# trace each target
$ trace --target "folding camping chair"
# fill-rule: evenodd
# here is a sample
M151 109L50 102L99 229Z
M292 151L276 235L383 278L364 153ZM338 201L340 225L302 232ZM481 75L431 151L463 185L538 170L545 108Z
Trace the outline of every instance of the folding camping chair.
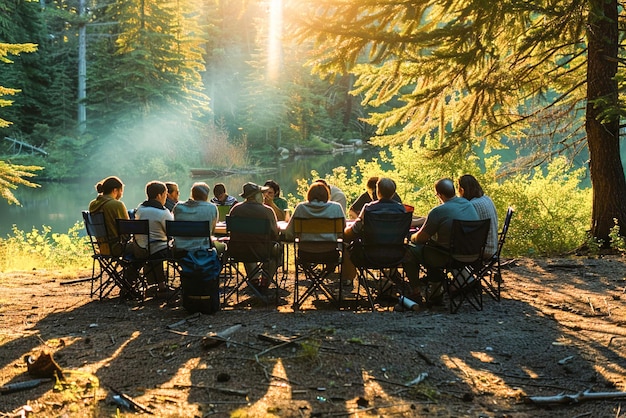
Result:
M295 261L295 278L293 310L299 310L305 300L312 296L318 297L321 292L329 300L340 304L342 299L341 272L343 245L343 233L345 225L345 218L294 218L293 222L295 237L294 247ZM338 294L336 297L331 285L338 284ZM333 282L331 275L338 270L338 275ZM309 284L304 283L301 279L302 273ZM303 285L307 289L300 295L300 289Z
M166 257L155 257L151 252L150 232L149 221L145 219L117 219L118 232L123 239L122 243L124 247L124 258L126 262L124 265L125 275L128 278L127 283L132 286L126 291L135 299L143 300L149 286L157 283L161 274L165 276L163 269L163 263L167 261ZM146 246L142 247L138 245L137 238L140 234L146 237Z
M267 304L267 297L252 280L267 280L275 286L276 300L278 304L279 287L274 274L271 278L265 268L271 262L279 263L281 255L277 253L279 244L271 239L271 227L268 219L226 216L227 231L226 250L224 254L224 305L234 294L238 304L240 291L245 287ZM247 263L248 269L244 268Z
M482 310L483 306L482 297L482 287L479 274L482 262L490 224L490 220L466 221L453 219L447 263L443 268L443 284L445 291L449 298L450 313L456 313L465 300L477 310Z
M130 288L124 276L124 271L125 261L121 255L115 255L111 254L111 249L114 244L118 242L118 238L110 236L107 230L104 218L104 214L101 212L91 213L83 210L82 214L87 234L89 238L93 253L92 256L92 271L90 297L94 297L97 294L100 299L107 297L116 286L123 292Z
M393 283L400 287L400 292L404 294L404 274L401 268L407 249L407 239L412 219L412 212L398 213L379 213L365 212L363 220L363 233L361 238L353 243L350 252L350 257L357 270L358 283L357 294L357 304L360 297L360 289L364 288L370 307L374 311L374 301L371 289L374 289L379 299ZM370 286L370 279L375 286Z
M503 246L505 242L510 224L514 211L512 207L509 206L502 229L499 235L498 245L496 252L490 258L486 259L478 275L481 279L485 292L495 300L500 302L501 296L501 289L502 281L500 257Z

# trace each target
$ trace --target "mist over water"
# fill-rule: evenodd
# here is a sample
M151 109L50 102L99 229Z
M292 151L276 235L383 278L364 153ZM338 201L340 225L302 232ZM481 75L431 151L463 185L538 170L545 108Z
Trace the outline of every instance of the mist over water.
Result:
M50 226L53 232L64 233L77 222L82 224L81 211L87 209L90 201L96 197L95 185L102 179L86 175L81 181L69 183L41 183L41 188L33 189L20 186L15 193L22 206L9 205L5 200L0 201L0 237L5 237L12 232L12 224L22 231L30 231L33 227L41 230L43 225ZM189 198L191 186L195 181L204 181L212 188L215 183L221 182L225 184L228 194L239 197L244 183L250 181L261 184L270 178L281 184L281 196L286 196L290 193L296 195L297 179L310 177L311 170L316 170L322 177L337 166L351 167L360 159L370 159L378 154L378 150L367 149L357 153L350 153L308 156L296 159L292 158L266 163L265 167L277 168L274 172L267 174L230 175L217 178L191 177L189 172L181 172L174 178L120 177L125 185L123 201L128 209L135 208L146 199L145 186L150 180L171 181L178 183L180 190L180 199L185 201Z

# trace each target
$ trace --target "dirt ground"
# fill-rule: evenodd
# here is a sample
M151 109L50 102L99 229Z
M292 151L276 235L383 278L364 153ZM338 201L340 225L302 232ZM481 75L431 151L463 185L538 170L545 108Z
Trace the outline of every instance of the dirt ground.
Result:
M504 273L503 299L499 302L485 296L483 312L464 305L457 314L450 314L445 307L415 312L338 310L324 301L298 313L288 305L224 310L214 315L190 315L177 305L152 298L140 303L113 296L102 300L90 298L90 283L62 284L86 273L71 276L42 271L0 274L0 386L30 380L24 356L39 357L46 350L64 371L65 382L46 381L34 388L0 395L0 416L74 417L153 416L166 417L342 417L626 417L626 380L626 258L578 258L516 260ZM580 394L587 390L604 394L607 399L580 399L577 403L544 405L529 402L529 398ZM204 335L230 330L229 342L212 347L203 346ZM138 403L133 412L113 400L116 391Z

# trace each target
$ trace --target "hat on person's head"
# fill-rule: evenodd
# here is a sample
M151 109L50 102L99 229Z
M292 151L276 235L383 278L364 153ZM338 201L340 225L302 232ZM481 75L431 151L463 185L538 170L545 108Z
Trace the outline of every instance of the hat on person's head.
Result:
M245 199L259 192L263 192L269 189L269 187L264 186L260 186L254 183L250 182L243 184L243 192L239 195Z

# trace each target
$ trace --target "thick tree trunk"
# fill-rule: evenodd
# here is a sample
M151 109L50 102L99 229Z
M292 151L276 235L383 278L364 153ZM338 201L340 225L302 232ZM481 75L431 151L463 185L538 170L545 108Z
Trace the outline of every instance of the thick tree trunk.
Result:
M626 181L620 156L617 81L616 81L618 45L617 0L589 0L590 9L588 27L587 105L586 112L586 129L590 158L590 170L593 193L593 203L591 232L594 237L608 241L609 230L614 224L613 218L618 219L622 234L626 233Z

